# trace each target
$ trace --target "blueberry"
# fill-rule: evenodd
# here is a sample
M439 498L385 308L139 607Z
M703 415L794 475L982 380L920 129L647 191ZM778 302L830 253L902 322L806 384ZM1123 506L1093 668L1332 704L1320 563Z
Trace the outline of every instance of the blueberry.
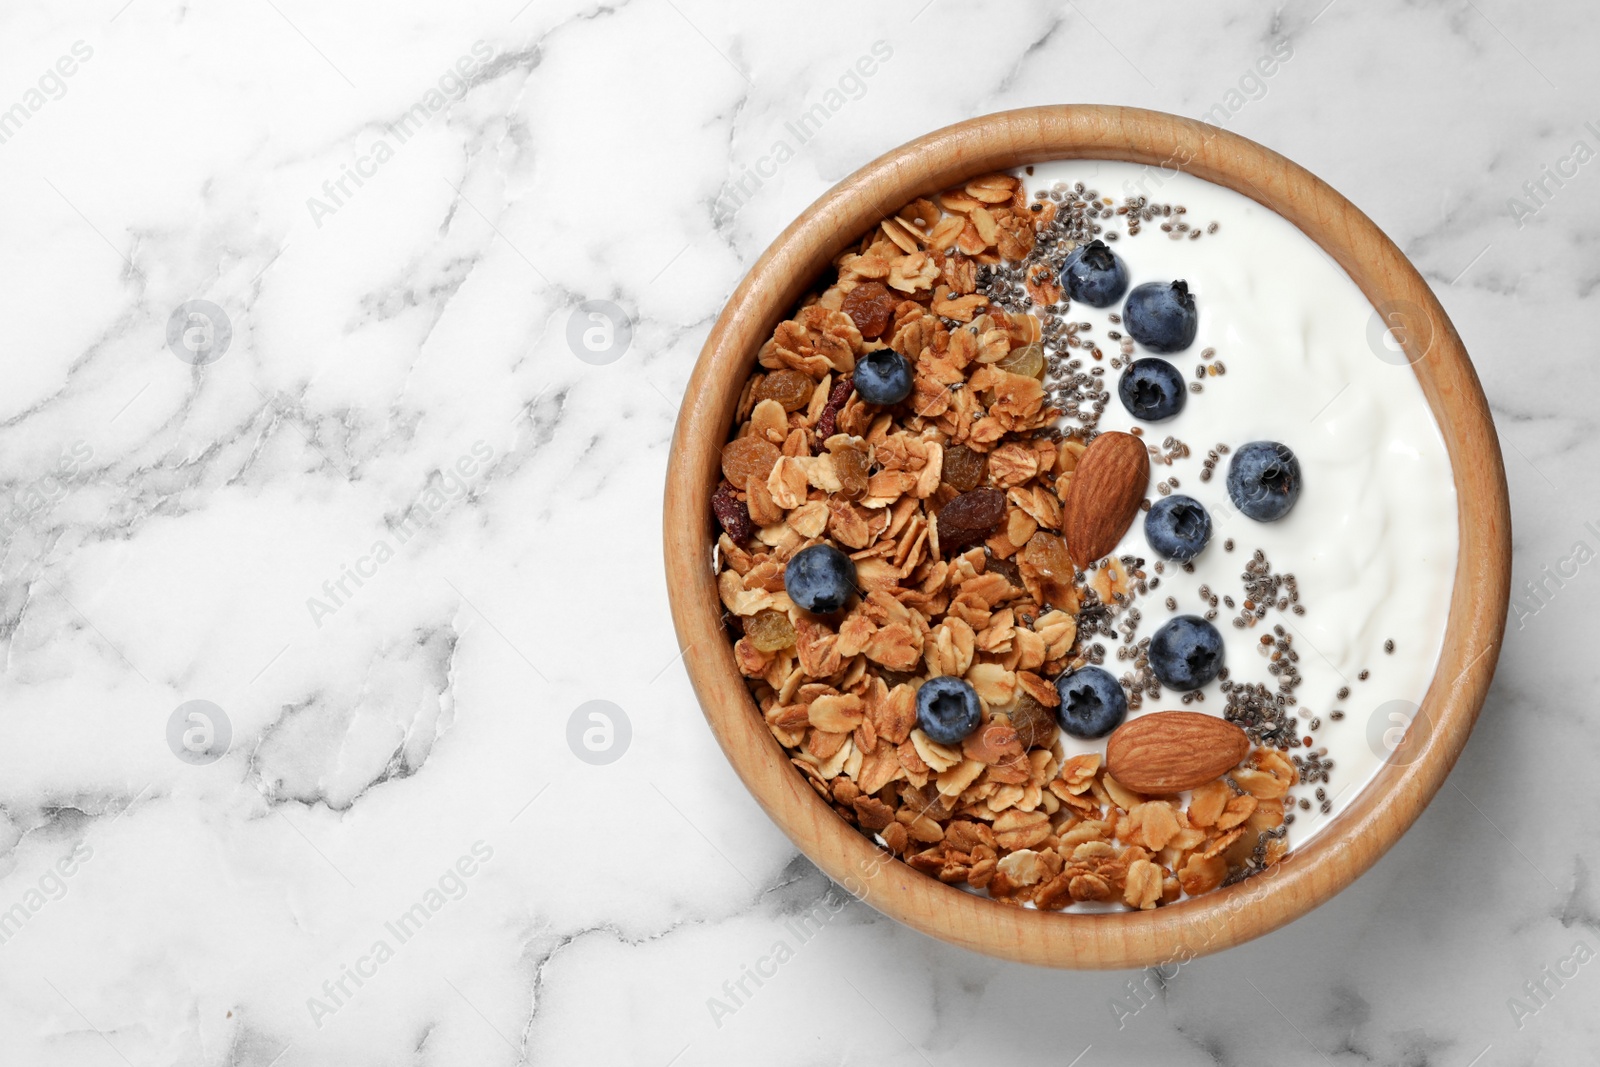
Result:
M1172 353L1188 348L1195 339L1198 318L1193 297L1189 292L1185 281L1177 280L1170 283L1144 283L1134 288L1128 296L1123 316L1127 332L1140 344L1158 353Z
M1185 406L1187 394L1181 373L1168 361L1155 357L1146 357L1134 361L1124 372L1119 382L1118 390L1120 399L1131 415L1143 421L1160 421L1177 415Z
M1060 727L1071 736L1086 739L1100 738L1109 734L1125 719L1127 708L1127 697L1120 683L1107 671L1099 667L1088 666L1064 674L1057 679L1056 685L1061 701L1056 717Z
M801 550L788 561L784 574L785 588L791 600L802 609L817 614L832 614L843 608L856 586L856 570L853 561L838 549L826 544L817 544Z
M1214 679L1224 666L1224 650L1221 637L1215 627L1196 615L1182 615L1174 618L1161 627L1151 638L1148 650L1148 661L1152 671L1160 682L1177 690L1199 689Z
M1286 515L1296 502L1301 489L1301 473L1297 458L1287 446L1277 442L1258 441L1248 443L1236 449L1229 466L1227 484L1229 495L1235 506L1248 517L1263 522L1276 521Z
M1158 499L1147 514L1144 526L1146 538L1153 551L1166 558L1182 562L1192 560L1204 549L1211 535L1212 524L1208 513L1198 501L1186 495L1174 495Z
M906 357L890 349L883 349L866 354L857 361L853 382L855 390L864 402L880 406L890 406L901 402L911 393L913 386L913 367Z
M981 704L973 687L962 679L951 676L939 676L926 681L917 691L917 726L934 742L946 745L958 744L976 730L981 721Z
M1062 283L1072 298L1093 307L1104 308L1114 305L1127 291L1129 280L1125 264L1102 240L1096 239L1076 249L1067 256L1062 272Z

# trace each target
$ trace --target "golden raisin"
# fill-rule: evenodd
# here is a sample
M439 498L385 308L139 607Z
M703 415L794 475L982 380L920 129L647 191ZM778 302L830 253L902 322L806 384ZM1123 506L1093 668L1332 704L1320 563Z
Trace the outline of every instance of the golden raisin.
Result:
M843 296L841 310L850 317L865 340L873 340L880 337L889 324L893 310L899 301L880 281L867 281L857 286Z
M963 445L955 445L945 450L943 456L942 481L959 492L967 492L980 486L986 478L988 459L987 454L975 451Z
M1018 556L1024 574L1037 583L1038 596L1052 605L1068 605L1075 602L1075 594L1071 589L1075 574L1071 553L1067 552L1067 542L1054 534L1041 530L1028 539Z
M866 494L868 483L868 467L864 450L853 447L843 447L832 453L834 468L841 485L840 495L851 500L859 499Z
M755 403L767 399L776 400L786 412L793 412L808 405L816 384L807 374L791 369L780 369L765 376L755 386L752 393Z
M721 460L724 477L737 488L742 490L746 488L748 479L754 477L765 482L780 457L779 449L767 441L751 435L728 442L722 449Z
M1055 712L1042 704L1027 692L1022 690L1015 707L1010 713L1011 722L1025 748L1048 747L1054 743L1057 735L1057 725Z
M768 608L758 613L744 623L745 634L755 648L763 652L773 652L789 647L795 643L796 633L787 615L783 612Z
M1041 376L1045 366L1043 349L1037 342L1013 350L995 364L998 368L1013 374L1036 378Z
M1065 541L1060 536L1040 530L1034 534L1023 549L1021 556L1022 562L1033 569L1042 579L1062 584L1070 584L1074 578L1075 570Z

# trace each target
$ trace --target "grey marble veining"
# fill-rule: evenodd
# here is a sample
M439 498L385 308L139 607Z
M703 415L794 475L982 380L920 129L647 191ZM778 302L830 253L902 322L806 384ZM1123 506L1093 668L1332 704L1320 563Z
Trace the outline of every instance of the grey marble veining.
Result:
M1600 210L1600 21L1585 3L1516 6L1503 0L1179 4L820 3L781 10L705 0L311 4L302 0L101 0L0 9L0 312L6 373L0 411L0 1065L83 1065L934 1063L1495 1065L1598 1062L1600 847L1592 830L1597 530L1593 334ZM700 719L669 625L656 530L670 430L692 362L726 295L773 235L829 185L895 144L957 119L1018 105L1074 101L1126 103L1207 117L1303 163L1370 213L1427 275L1473 354L1499 426L1515 511L1517 605L1484 717L1449 782L1410 833L1354 887L1286 929L1236 950L1157 972L1057 973L1002 964L909 933L829 885L745 795ZM1266 78L1253 71L1275 46L1292 53Z

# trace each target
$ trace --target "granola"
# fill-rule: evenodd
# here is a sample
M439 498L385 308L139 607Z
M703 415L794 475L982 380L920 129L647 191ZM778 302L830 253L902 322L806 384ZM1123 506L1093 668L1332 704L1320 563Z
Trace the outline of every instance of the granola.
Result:
M1140 560L1108 558L1075 567L1063 535L1063 503L1106 397L1098 376L1048 374L1043 346L1079 347L1051 309L1064 301L1055 259L1088 234L1087 223L1057 218L1061 203L1030 198L1018 177L994 173L905 206L837 258L821 287L763 345L742 395L715 494L718 583L738 665L770 730L796 769L837 813L921 872L1013 904L1055 911L1082 902L1145 910L1216 889L1283 859L1285 800L1298 779L1296 764L1274 748L1254 748L1239 766L1184 798L1134 793L1108 775L1099 755L1065 755L1055 718L1057 676L1099 659L1089 639L1107 629L1149 579ZM785 566L797 553L819 543L833 545L854 561L857 596L836 616L812 616L785 592ZM917 726L917 688L942 675L964 679L982 700L982 721L961 743L943 745ZM852 385L860 361L887 348L908 358L915 373L908 398L890 407L866 403ZM1011 291L979 282L1011 268L1022 282ZM1065 414L1078 421L1071 433L1057 428Z

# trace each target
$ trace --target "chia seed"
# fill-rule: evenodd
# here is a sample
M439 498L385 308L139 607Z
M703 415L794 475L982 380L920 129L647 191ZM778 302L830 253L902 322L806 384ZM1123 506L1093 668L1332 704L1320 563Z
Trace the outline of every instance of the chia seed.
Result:
M1261 683L1240 684L1224 679L1219 687L1225 698L1224 718L1240 726L1255 745L1286 750L1299 746L1301 741L1295 722L1295 709L1298 702L1294 692L1301 682L1292 652L1292 638L1285 636L1271 637L1263 635L1262 651L1278 657L1268 668L1277 681L1276 692Z
M1241 576L1246 597L1239 616L1243 627L1253 627L1266 616L1267 611L1275 607L1282 612L1300 605L1297 584L1294 574L1279 575L1273 572L1264 552L1257 548ZM1274 627L1280 633L1282 627Z

